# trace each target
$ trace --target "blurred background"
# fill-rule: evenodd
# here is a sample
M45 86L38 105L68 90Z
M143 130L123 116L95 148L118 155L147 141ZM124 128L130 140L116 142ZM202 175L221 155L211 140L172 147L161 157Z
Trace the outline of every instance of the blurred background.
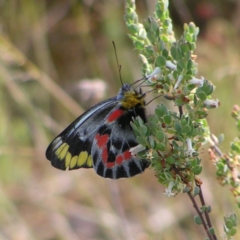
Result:
M206 237L201 226L196 226L193 222L193 218L196 214L187 195L183 194L170 198L163 195L164 188L159 185L152 170L146 170L144 174L132 178L115 181L101 178L91 170L82 169L76 171L64 172L53 168L45 156L45 150L52 139L86 109L104 99L116 95L121 84L119 78L112 42L116 44L119 61L122 66L121 74L124 82L131 82L142 77L140 62L127 33L123 19L124 11L124 1L96 0L40 0L0 0L0 222L0 240L41 240L76 239L103 240L193 239L197 240ZM222 146L222 150L228 152L229 142L238 134L234 127L234 121L230 116L233 105L240 103L239 96L240 84L239 80L240 52L239 40L240 28L240 1L234 0L224 1L208 0L204 1L194 0L172 0L169 5L177 37L181 34L183 23L193 21L201 28L196 52L199 69L198 77L204 76L217 87L212 97L221 100L221 108L209 111L208 121L213 133L217 135L224 133L226 139ZM200 176L206 202L212 206L211 218L220 240L223 235L223 214L234 212L240 216L233 197L228 188L220 187L215 177L215 169L207 154L207 146L203 146L202 153L204 170ZM154 11L155 0L137 0L137 8L142 21ZM151 102L151 107L161 101ZM239 232L235 239L240 239Z

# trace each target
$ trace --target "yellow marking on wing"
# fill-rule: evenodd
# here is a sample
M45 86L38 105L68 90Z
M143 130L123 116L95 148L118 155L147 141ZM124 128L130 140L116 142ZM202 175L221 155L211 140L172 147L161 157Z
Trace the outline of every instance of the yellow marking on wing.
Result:
M65 168L68 169L72 169L77 166L80 167L84 166L91 167L93 166L92 159L91 155L90 154L89 156L87 151L83 151L77 156L72 156L72 154L67 150L69 150L69 146L67 143L63 143L55 152L59 160L64 160L65 162Z
M80 167L86 164L86 161L88 157L88 153L86 151L82 151L79 155L78 158L77 165Z
M74 168L76 165L78 160L78 156L73 156L75 157L72 157L70 164L70 169Z
M65 159L65 168L69 167L70 165L70 161L71 163L72 156L70 152L67 152Z
M122 101L120 102L122 102L122 106L126 109L133 109L136 105L140 104L143 108L144 104L144 100L140 94L135 94L137 93L133 92L130 91L125 93Z
M57 152L55 152L59 159L62 160L64 159L68 151L69 147L70 146L66 143L64 143L55 151Z
M91 155L89 155L87 161L86 160L86 164L88 167L92 167L93 165L93 161Z

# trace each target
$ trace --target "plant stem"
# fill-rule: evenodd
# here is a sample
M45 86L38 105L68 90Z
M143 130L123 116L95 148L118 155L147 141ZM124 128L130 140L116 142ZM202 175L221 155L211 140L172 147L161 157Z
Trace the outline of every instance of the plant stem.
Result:
M204 214L209 228L212 228L212 224L210 219L208 211L204 211ZM199 191L199 196L202 206L206 206L202 191L201 187L199 184L200 193ZM215 235L212 236L215 236L214 240L215 238L216 240L216 236Z
M193 204L193 206L197 212L197 213L200 218L202 222L202 224L206 233L207 233L209 239L212 240L217 240L216 236L211 234L209 231L209 229L203 216L195 200L195 199L190 192L188 192L188 196L189 196Z
M179 111L180 119L183 114L183 110L182 106L177 107L179 108Z

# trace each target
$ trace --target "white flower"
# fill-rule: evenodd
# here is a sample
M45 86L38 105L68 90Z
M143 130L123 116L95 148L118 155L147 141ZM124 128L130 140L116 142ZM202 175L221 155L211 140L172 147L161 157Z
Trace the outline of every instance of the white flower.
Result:
M204 105L208 108L216 108L221 105L220 104L220 103L218 99L214 100L212 99L208 99L204 101Z
M161 70L159 67L156 67L152 73L146 76L146 78L150 81L154 81L157 77L159 74L160 76Z
M196 152L193 148L192 145L192 140L189 138L186 139L187 147L186 155L192 157L192 155Z
M153 159L153 149L149 149L148 154L147 152L146 158L149 160Z
M175 84L174 89L177 89L183 78L182 74L181 76L180 74L177 81Z
M169 196L167 197L174 196L177 194L173 192L172 191L173 186L174 188L174 183L172 180L168 185L168 186L165 190L164 195Z
M204 83L205 79L202 77L200 78L202 79L200 79L193 77L190 81L189 79L189 83L196 85L200 87L202 87Z
M138 155L136 154L146 149L146 147L140 144L137 145L137 146L130 148L130 150L128 151L130 151L132 156L135 157Z
M168 60L167 62L166 60L166 67L171 68L169 69L175 70L177 68L175 64Z

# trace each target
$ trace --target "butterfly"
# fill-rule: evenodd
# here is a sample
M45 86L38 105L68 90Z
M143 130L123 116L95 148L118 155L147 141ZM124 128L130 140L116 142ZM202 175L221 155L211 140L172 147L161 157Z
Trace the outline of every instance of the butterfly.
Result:
M55 167L62 170L71 170L81 168L94 168L97 174L105 178L117 179L120 178L128 178L143 172L151 163L147 160L132 155L131 149L138 145L137 141L130 123L135 117L139 116L145 122L147 121L145 111L144 94L133 89L131 85L127 84L123 84L117 96L108 99L97 104L85 112L80 116L64 130L51 142L46 151L46 158L51 161L51 164Z

